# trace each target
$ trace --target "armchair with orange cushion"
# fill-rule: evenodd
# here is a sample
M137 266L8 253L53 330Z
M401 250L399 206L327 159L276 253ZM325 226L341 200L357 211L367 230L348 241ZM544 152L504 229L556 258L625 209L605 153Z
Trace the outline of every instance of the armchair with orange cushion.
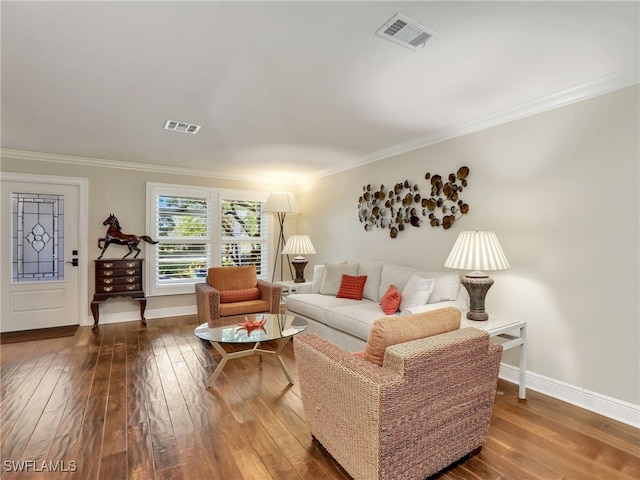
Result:
M210 327L216 327L215 322L221 317L254 313L279 313L282 287L257 278L255 266L240 266L238 267L213 267L208 269L205 283L196 284L195 288L199 323L208 323Z
M359 354L350 353L315 334L302 334L294 337L295 356L306 424L312 435L355 480L402 479L421 480L434 474L462 458L478 452L487 439L495 396L502 345L491 342L486 332L472 328L460 328L460 311L453 307L418 314L383 318L374 322L365 350Z

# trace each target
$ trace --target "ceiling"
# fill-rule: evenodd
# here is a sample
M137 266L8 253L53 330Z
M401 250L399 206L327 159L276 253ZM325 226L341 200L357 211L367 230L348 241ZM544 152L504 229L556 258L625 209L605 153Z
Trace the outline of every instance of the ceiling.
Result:
M1 2L1 148L46 154L43 158L78 157L78 162L120 165L122 161L134 168L291 184L373 161L451 137L638 83L640 33L639 2L392 2L216 2L210 1L188 2ZM375 35L375 31L398 11L439 34L415 51ZM163 130L167 119L201 125L196 135Z

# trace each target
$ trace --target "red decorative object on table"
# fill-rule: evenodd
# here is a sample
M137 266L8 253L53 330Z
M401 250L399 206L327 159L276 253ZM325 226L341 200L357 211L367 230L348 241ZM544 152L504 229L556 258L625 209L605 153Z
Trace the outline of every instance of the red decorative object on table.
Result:
M235 322L241 329L246 329L249 336L254 330L260 329L264 331L264 326L267 320L263 315L259 320L251 320L245 315L245 322Z

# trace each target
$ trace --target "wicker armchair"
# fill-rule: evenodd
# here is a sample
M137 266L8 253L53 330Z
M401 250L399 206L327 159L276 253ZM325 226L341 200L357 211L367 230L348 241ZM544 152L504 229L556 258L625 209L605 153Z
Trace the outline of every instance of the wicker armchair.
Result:
M257 279L255 266L242 266L238 267L214 267L207 270L206 283L195 284L198 317L200 323L208 323L210 327L214 327L217 320L221 317L264 312L279 314L282 287L269 282Z
M487 333L473 328L464 328L387 347L382 367L341 349L313 333L294 336L295 355L306 423L313 436L354 479L425 479L466 456L478 453L487 439L495 396L502 346L490 341Z

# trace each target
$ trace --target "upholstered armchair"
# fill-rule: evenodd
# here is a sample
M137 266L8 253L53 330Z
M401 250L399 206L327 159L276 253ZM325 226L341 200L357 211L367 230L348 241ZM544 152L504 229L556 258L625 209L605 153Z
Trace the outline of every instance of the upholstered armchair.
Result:
M306 423L312 435L355 480L386 479L425 479L461 459L479 452L487 439L495 396L502 345L491 342L486 332L472 328L459 329L460 313L458 309L443 309L423 314L386 318L375 322L363 355L350 353L314 334L302 334L294 337L295 356ZM407 335L421 334L422 324L434 323L426 328L430 336L404 342ZM371 353L384 347L381 366Z
M214 327L216 321L221 317L236 315L265 312L270 313L279 313L282 287L266 281L257 279L255 266L241 266L237 267L213 267L208 269L205 283L198 283L195 287L199 323L208 323L210 327Z

